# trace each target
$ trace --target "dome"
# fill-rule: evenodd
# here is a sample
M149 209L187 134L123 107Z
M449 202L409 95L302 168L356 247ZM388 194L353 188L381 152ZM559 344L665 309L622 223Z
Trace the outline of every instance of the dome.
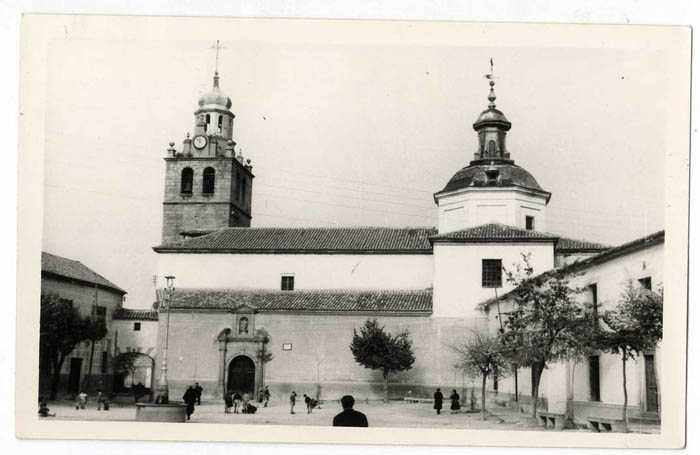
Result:
M217 86L210 91L201 96L198 102L199 106L202 107L214 105L230 109L232 105L232 101L229 97L222 93Z
M483 187L487 186L506 187L521 187L548 194L547 200L551 194L542 189L534 177L526 170L514 164L494 164L486 163L482 164L471 165L463 168L454 175L440 193L471 187ZM487 171L492 175L498 175L494 180L488 180Z
M481 113L476 121L473 125L474 129L478 129L489 124L501 125L507 128L505 129L510 129L511 124L500 110L493 108L488 108Z
M219 85L219 75L216 71L213 80L213 86L211 90L201 96L198 102L199 106L203 108L206 107L223 107L227 110L231 108L232 102L230 98L221 92Z

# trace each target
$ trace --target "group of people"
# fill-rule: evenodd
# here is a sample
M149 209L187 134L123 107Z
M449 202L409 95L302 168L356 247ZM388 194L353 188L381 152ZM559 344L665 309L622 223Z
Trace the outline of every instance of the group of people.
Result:
M195 408L195 402L197 405L201 405L201 397L203 389L197 381L194 385L189 385L183 396L183 400L186 405L186 412L187 420L191 420L191 416L194 412Z
M258 408L251 403L251 395L247 392L242 393L229 389L224 397L225 405L225 413L231 413L231 409L233 408L233 413L241 413L246 413L251 414L256 412ZM267 407L271 396L271 394L267 385L265 388L260 390L258 396L258 402L260 406Z
M303 394L305 404L307 409L307 413L312 413L312 409L316 408L321 409L319 401L310 397L309 395ZM292 391L289 398L290 406L290 410L291 414L295 414L294 408L295 408L297 396L296 392Z
M450 397L451 403L450 408L453 414L457 412L461 409L460 396L454 388ZM437 414L441 414L442 405L444 397L439 387L434 394L434 404L433 408L435 409Z
M101 389L97 389L97 398L96 396L97 409L98 411L103 409L108 412L109 409L109 402L106 397L103 393ZM75 408L77 410L81 409L85 409L87 404L88 398L88 394L81 390L76 397Z

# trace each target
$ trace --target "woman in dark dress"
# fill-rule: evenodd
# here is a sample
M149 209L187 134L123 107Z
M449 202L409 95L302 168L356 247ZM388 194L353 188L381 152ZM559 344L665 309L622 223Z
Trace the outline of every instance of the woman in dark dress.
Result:
M460 402L460 395L455 391L457 390L453 389L453 392L450 397L451 403L450 410L451 408L452 413L456 413L456 411L459 411L461 407Z
M440 414L440 410L442 409L443 395L438 387L434 395L434 408L437 412L437 414Z
M186 404L186 408L187 420L190 420L190 417L194 410L196 399L196 393L193 387L190 385L183 396L183 400Z

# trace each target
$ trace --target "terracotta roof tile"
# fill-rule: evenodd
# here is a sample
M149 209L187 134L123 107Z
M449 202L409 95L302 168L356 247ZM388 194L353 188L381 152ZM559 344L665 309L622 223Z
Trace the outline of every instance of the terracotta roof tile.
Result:
M141 320L158 321L158 315L157 311L151 310L143 310L133 309L121 308L116 310L113 314L113 319L120 320Z
M572 239L564 237L560 237L555 248L555 252L559 253L570 252L600 252L611 248L611 246L603 244L582 240Z
M81 263L81 262L65 258L48 253L42 252L41 270L42 272L91 284L109 288L123 294L127 294L124 290Z
M433 228L340 227L336 228L315 228L228 228L219 230L206 235L166 244L153 248L158 252L207 252L270 253L398 253L430 254L432 250L428 237L437 231Z
M498 223L490 223L456 231L430 236L431 242L449 241L463 242L502 241L506 242L513 241L548 241L555 242L559 237L552 234L536 231L523 229Z
M341 312L354 313L381 312L415 314L429 314L432 310L432 290L298 290L292 291L262 290L208 289L176 289L171 298L170 304L172 309L212 310L216 309L233 310L243 305L247 305L261 312Z

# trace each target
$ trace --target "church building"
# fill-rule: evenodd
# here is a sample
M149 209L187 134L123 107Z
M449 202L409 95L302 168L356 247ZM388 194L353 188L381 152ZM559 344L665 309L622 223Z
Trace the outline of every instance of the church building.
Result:
M505 140L512 125L495 104L494 81L490 80L489 104L473 124L476 141L467 166L459 169L433 197L439 214L438 227L382 227L276 228L251 226L253 177L251 161L234 152L232 100L222 93L217 72L211 90L199 99L193 138L187 135L179 151L172 142L166 160L162 244L153 248L158 254L158 276L176 276L176 287L169 299L169 318L160 309L156 369L159 369L168 325L168 379L172 397L179 397L195 380L203 386L205 399L220 399L228 388L255 394L264 386L269 386L274 400L284 400L292 390L325 399L337 399L348 392L359 399L382 397L382 374L357 365L349 349L354 329L359 329L367 319L376 319L390 332L408 329L416 358L413 368L390 377L389 393L397 398L409 393L428 396L437 387L461 387L466 379L454 369L455 356L450 347L466 339L470 329L489 327L490 322L480 303L510 290L502 270L522 262L521 254L529 254L536 273L595 256L610 247L548 233L546 212L551 196L526 169L518 166Z

